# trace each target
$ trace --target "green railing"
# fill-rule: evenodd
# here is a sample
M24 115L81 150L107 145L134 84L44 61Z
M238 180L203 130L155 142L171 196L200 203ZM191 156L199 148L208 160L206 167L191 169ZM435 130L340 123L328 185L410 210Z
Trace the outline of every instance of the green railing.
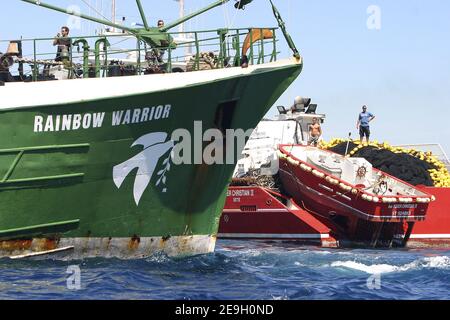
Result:
M176 45L171 44L164 47L151 48L143 41L129 33L82 37L71 37L72 46L59 62L55 61L56 53L56 47L52 46L53 38L27 39L15 40L20 42L23 49L14 62L20 65L19 70L23 70L19 76L23 81L36 81L51 80L56 68L68 78L93 78L126 75L138 75L152 73L165 73L191 71L241 66L245 53L249 65L276 61L278 57L276 32L279 28L253 28L223 29L200 31L168 33L168 38L172 37ZM0 48L7 46L8 41L0 41ZM242 52L247 38L248 52ZM266 37L258 37L259 34L266 34ZM11 73L15 72L11 66Z

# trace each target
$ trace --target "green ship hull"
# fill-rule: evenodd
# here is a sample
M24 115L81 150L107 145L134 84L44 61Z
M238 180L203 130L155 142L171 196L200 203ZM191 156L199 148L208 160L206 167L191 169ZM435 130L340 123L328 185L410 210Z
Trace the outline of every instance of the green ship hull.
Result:
M0 256L14 257L66 251L74 256L143 257L159 251L172 255L185 255L206 253L214 250L218 226L234 164L172 164L171 157L174 143L169 139L173 131L182 128L190 132L195 139L195 121L201 121L203 131L211 128L226 129L253 129L268 110L301 72L302 64L301 59L290 59L263 65L179 74L156 75L25 84L8 84L0 89L0 180Z

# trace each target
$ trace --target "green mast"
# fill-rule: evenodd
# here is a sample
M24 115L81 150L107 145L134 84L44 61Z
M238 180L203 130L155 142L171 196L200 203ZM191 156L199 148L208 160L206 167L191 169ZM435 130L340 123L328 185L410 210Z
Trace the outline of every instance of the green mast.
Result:
M142 19L142 21L146 30L150 30L150 27L148 25L144 10L143 9L142 5L140 0L136 0L137 5Z

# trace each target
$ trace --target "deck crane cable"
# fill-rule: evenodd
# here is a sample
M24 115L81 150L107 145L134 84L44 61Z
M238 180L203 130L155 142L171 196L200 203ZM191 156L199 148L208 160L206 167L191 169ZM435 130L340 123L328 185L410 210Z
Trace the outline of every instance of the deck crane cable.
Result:
M235 25L236 17L237 19L238 10L235 10L233 14L232 13L233 17L231 18L229 14L229 9L224 7L224 11L225 9L227 14L228 20L225 22L227 23L227 27L231 29ZM236 3L239 7L241 4L242 0L236 0ZM229 34L227 34L227 41L229 41L230 37L233 37Z
M92 10L98 14L100 16L106 20L110 22L111 22L111 20L104 16L102 12L103 11L99 11L88 2L85 0L80 0L84 3ZM111 47L113 47L128 40L129 39L122 39L124 40L119 40L115 43L111 44ZM103 2L101 6L103 7Z
M99 15L103 18L109 22L111 22L111 20L106 17L101 13L103 12L100 12L88 2L85 0L81 0L84 4L88 6L88 7Z
M233 16L232 20L231 18L230 21L230 26L233 27L235 23L237 17L238 11L239 10L235 10ZM241 4L242 0L236 0L236 2L235 6L241 7Z
M227 28L231 28L232 26L230 17L229 13L228 8L223 5L221 6L225 22L225 24ZM230 36L231 35L227 34L225 40L226 44L229 40ZM223 3L225 3L224 0Z
M228 8L223 5L220 7L222 7L222 11L224 16L225 23L228 29L229 28L231 27L231 22L230 20Z

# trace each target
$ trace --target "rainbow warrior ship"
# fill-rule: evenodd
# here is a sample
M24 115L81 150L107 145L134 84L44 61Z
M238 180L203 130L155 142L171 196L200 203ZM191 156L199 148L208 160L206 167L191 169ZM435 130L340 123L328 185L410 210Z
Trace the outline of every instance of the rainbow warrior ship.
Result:
M184 32L171 30L196 16L229 2L225 0L216 1L205 8L160 27L149 27L141 2L136 0L143 24L131 27L64 9L42 1L18 0L48 10L54 10L109 26L109 31L96 36L65 38L65 45L58 44L59 56L56 60L51 38L0 41L0 72L0 257L21 258L34 256L65 255L77 257L103 256L110 257L144 257L160 251L175 256L208 253L214 250L219 222L235 163L206 163L202 160L190 163L174 164L172 155L179 141L173 140L173 132L181 129L196 137L199 122L203 131L211 129L225 130L254 128L263 116L302 71L302 59L287 31L279 11L271 1L235 1L236 9L266 4L271 6L277 23L275 27L258 27ZM286 41L294 55L280 60L278 49L281 40ZM118 38L134 42L132 49L116 48L112 45ZM191 145L194 154L198 148L192 138Z

